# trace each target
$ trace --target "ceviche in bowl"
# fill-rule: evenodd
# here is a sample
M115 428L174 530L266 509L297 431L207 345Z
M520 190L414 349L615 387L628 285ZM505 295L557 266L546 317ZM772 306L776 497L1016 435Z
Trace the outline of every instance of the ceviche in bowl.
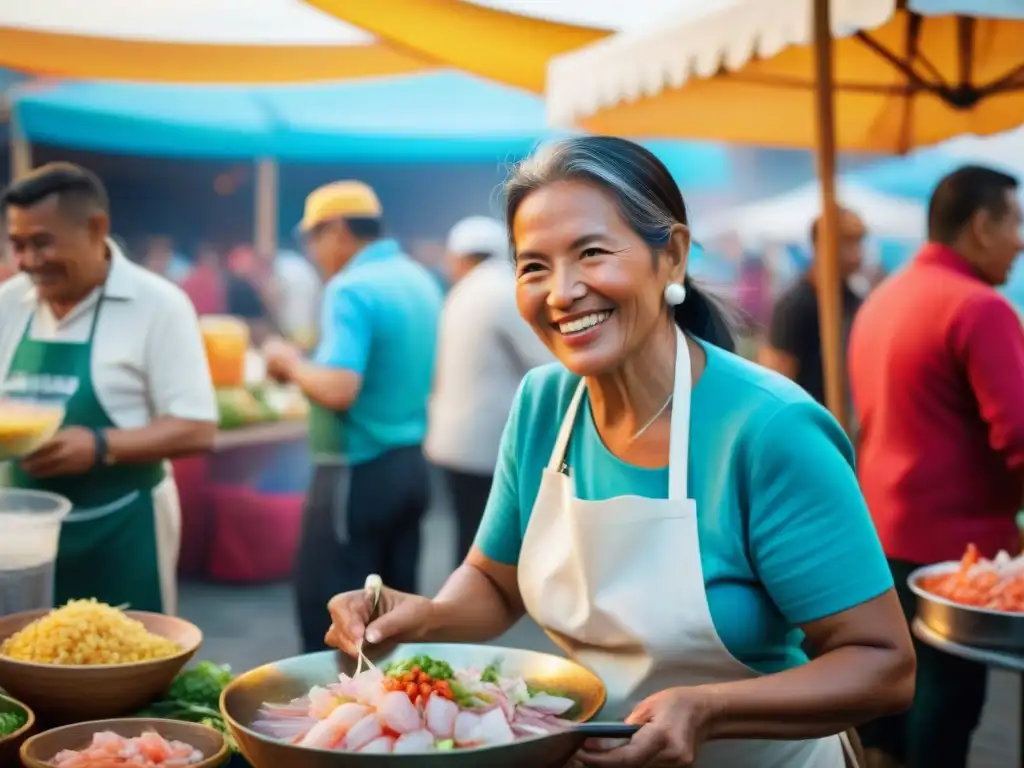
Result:
M356 756L410 756L422 761L431 756L447 760L495 750L528 746L531 741L554 739L544 750L516 750L517 761L538 760L533 766L544 766L553 754L563 760L579 747L579 724L593 717L604 704L605 688L594 674L571 661L544 653L487 646L426 644L399 646L386 657L369 660L365 666L339 653L327 652L298 657L262 667L239 677L222 695L221 707L244 753L257 768L270 767L274 759L296 766L356 765ZM483 764L499 766L505 763L492 755ZM302 755L317 755L317 759L302 759Z

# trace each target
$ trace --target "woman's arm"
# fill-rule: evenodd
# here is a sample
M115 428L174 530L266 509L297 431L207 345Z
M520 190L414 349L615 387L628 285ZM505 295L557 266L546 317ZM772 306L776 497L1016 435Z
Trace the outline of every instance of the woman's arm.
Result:
M104 433L108 446L108 455L118 463L143 463L175 458L179 456L202 453L212 449L217 431L217 424L209 421L199 421L168 417L157 419L146 426L133 429L111 429Z
M432 623L424 640L428 642L486 642L499 636L511 628L525 613L518 587L516 566L501 564L486 557L478 548L474 547L463 564L449 578L433 601L434 607Z
M833 419L816 404L800 400L784 406L761 426L749 443L749 492L747 537L753 569L783 617L804 630L816 656L810 663L784 672L708 688L713 737L809 738L836 732L876 717L908 708L914 692L915 659L907 622L892 585L892 577L853 470L853 454L849 442Z
M803 628L817 655L808 664L782 672L757 678L705 687L708 705L708 738L806 739L834 734L879 716L905 711L913 700L915 684L915 657L907 625L895 592L891 590L874 599L836 615L806 624Z

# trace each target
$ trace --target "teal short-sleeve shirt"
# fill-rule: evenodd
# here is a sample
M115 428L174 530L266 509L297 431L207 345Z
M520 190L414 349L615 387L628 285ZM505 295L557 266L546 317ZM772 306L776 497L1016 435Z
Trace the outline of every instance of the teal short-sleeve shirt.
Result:
M892 578L855 476L852 446L835 420L792 381L706 343L707 366L692 392L689 462L689 496L696 501L702 566L712 619L720 638L735 657L760 672L774 672L806 662L799 625L844 611L876 597L893 587ZM491 494L475 543L486 556L500 563L517 564L522 540L558 430L579 379L557 364L534 369L525 377L506 426ZM598 435L586 397L577 416L567 455L579 498L593 501L630 494L653 498L667 498L668 470L629 466L609 452Z

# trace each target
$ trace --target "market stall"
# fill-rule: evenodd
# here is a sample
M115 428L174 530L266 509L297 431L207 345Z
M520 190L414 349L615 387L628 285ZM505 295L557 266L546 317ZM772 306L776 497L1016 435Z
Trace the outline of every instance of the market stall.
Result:
M235 318L210 316L200 320L220 413L220 427L213 450L209 455L184 458L173 463L182 503L182 541L178 567L181 576L239 583L258 583L285 578L290 575L301 524L301 511L309 464L306 442L308 405L299 391L268 381L260 355L251 348L247 325Z

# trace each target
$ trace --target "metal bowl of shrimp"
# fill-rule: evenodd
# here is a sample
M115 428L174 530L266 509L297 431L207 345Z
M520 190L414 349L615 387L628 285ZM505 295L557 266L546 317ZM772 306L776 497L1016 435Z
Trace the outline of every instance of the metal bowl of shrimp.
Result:
M960 603L929 590L929 582L938 577L944 577L961 572L963 567L960 562L952 561L921 567L912 572L908 579L908 586L917 598L917 615L928 627L952 642L965 645L1019 653L1024 652L1024 613L1007 611Z
M343 653L330 651L294 657L259 667L240 676L223 691L220 707L242 753L255 768L383 768L415 765L419 768L521 768L563 768L587 738L628 738L637 728L623 724L591 722L605 704L605 687L596 675L572 661L546 653L484 645L454 644L405 644L367 658L367 666Z

